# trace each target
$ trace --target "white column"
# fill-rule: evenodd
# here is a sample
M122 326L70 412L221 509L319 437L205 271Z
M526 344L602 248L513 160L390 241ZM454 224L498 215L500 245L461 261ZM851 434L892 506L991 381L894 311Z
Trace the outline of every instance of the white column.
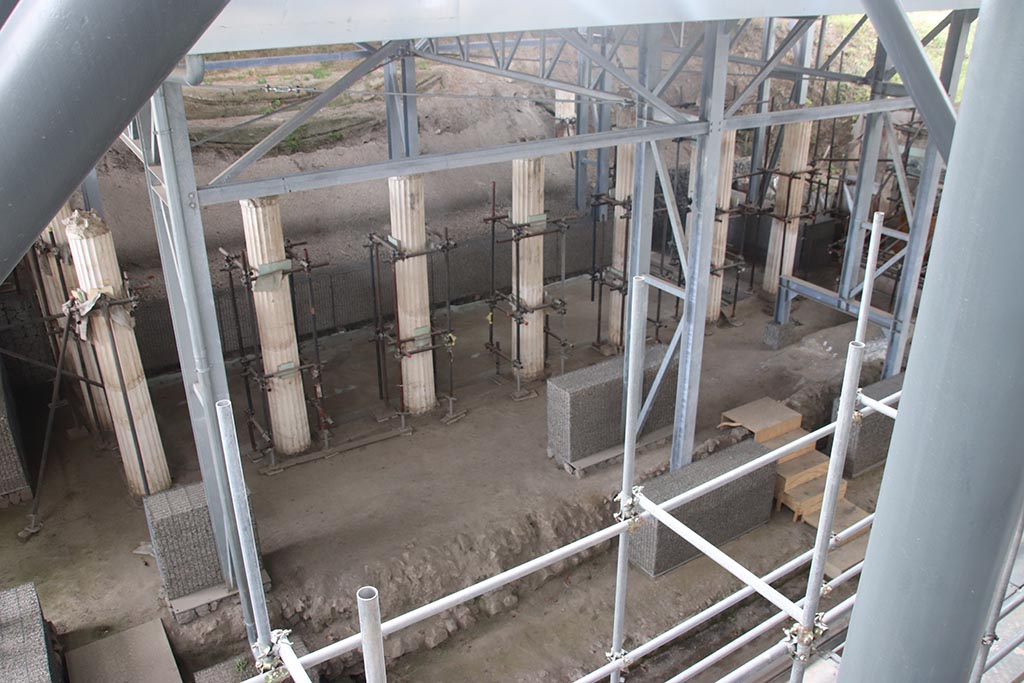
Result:
M78 278L71 256L65 223L72 215L72 207L66 203L45 229L40 238L45 244L59 251L62 256L59 270L53 254L40 255L40 270L46 292L46 314L51 315L61 315L66 300L65 291L61 284L61 271L68 294L79 288ZM83 382L79 387L87 419L100 432L113 433L114 426L103 388ZM66 358L70 371L93 380L103 382L92 344L86 340L80 340L81 356L73 346L74 341L70 342ZM59 329L63 329L63 319L56 322Z
M420 414L430 411L436 404L436 394L432 351L426 349L432 345L428 267L428 256L422 255L400 260L394 264L397 307L397 333L401 348L402 391L404 410L412 414ZM424 181L421 175L389 177L391 235L398 240L401 250L407 253L421 252L426 248L427 240L425 224Z
M272 437L275 450L284 455L300 454L310 446L311 440L293 312L293 303L286 273L292 266L285 253L280 207L277 196L240 200L249 266L256 277L253 289L253 299L259 333L264 372L268 379L268 397Z
M792 275L800 224L799 216L802 210L806 181L803 177L794 179L784 174L789 174L806 171L808 167L812 121L786 124L779 162L779 175L777 179L776 199L768 250L761 288L766 292L774 295L778 290L779 275Z
M629 237L629 222L626 217L627 209L621 206L613 206L612 252L610 266L625 285L629 280L626 274L626 261ZM623 144L616 147L615 183L612 194L613 199L620 202L629 199L633 194L635 144ZM609 292L609 307L607 319L608 343L618 349L623 348L623 308L625 292L613 290Z
M133 328L134 320L125 306L111 306L107 313L97 307L88 317L87 334L95 349L124 468L130 489L138 496L146 493L140 459L150 494L170 488L171 479ZM123 299L126 294L110 230L98 215L92 212L75 211L64 223L80 290L87 300L102 292L115 299Z
M736 131L730 130L723 133L721 163L718 181L716 207L719 211L716 216L712 243L711 266L713 271L710 277L708 294L707 321L713 323L718 321L721 313L722 292L725 273L716 270L723 266L725 262L729 223L729 216L726 212L731 208L732 184L733 180Z
M540 158L513 160L513 191L511 219L514 224L520 225L530 223L529 233L543 232L547 226L544 214L544 158ZM512 294L525 309L538 307L544 304L544 236L524 238L512 243ZM512 359L518 356L521 363L520 377L525 381L541 378L544 374L544 351L545 347L544 310L525 313L524 320L518 332L519 346L517 350L517 334L516 325L512 325Z

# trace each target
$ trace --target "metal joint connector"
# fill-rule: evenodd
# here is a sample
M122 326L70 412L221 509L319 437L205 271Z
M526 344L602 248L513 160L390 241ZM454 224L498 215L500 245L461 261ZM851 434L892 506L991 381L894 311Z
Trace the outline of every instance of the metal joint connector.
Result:
M788 629L784 630L786 646L790 656L797 661L806 662L815 649L814 644L827 632L828 628L824 621L824 613L817 613L815 617L813 626L809 628L797 623Z
M610 662L621 662L619 665L619 670L625 673L632 662L627 651L619 651L617 652L605 652L606 659Z
M618 522L627 521L629 525L629 531L635 531L642 523L636 498L643 490L643 486L634 486L632 490L632 494L629 498L623 499L622 492L618 493L612 500L620 503L620 510L613 515Z

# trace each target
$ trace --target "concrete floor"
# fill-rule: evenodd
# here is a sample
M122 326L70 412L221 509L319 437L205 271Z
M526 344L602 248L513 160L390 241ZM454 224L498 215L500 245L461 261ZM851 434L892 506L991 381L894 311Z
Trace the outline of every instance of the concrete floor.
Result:
M577 482L546 459L544 384L536 383L539 398L518 403L508 399L513 385L492 383L493 363L484 350L486 305L478 302L456 309L455 386L468 417L448 427L438 422L439 414L411 420L416 433L264 477L252 462L246 470L267 568L274 579L273 620L301 616L297 629L312 648L353 629L352 598L357 586L372 582L380 587L385 619L574 539L606 523L620 471L612 465ZM94 450L90 441L62 441L44 485L45 532L22 546L14 535L24 524L24 508L0 510L0 586L36 580L45 614L73 647L167 614L158 602L159 579L152 558L131 554L148 537L141 506L127 495L116 453ZM546 583L519 587L504 610L512 619L496 618L435 650L401 660L395 679L410 680L418 663L433 672L416 680L481 680L475 675L456 676L441 654L464 648L486 648L482 678L537 680L598 665L610 628L610 554ZM786 397L802 385L840 372L848 325L778 352L765 349L758 340L769 317L762 302L753 297L740 302L737 327L717 327L705 345L698 435L711 435L722 410L761 396ZM323 343L329 411L337 421L336 440L382 428L370 416L379 409L370 332L362 330L333 336ZM732 586L730 579L700 560L656 583L636 575L630 586L632 637L649 637ZM210 664L244 650L236 610L224 608L183 628L164 619L175 652L188 668ZM182 483L199 479L180 377L166 376L150 382L175 481ZM758 569L773 566L810 545L810 528L778 520L729 549ZM566 364L569 369L603 359L589 345L594 335L594 305L589 303L589 283L582 277L569 284L568 336L579 343ZM843 320L815 304L802 303L795 314L810 334ZM432 635L423 631L410 640L388 639L392 653L415 649ZM639 472L657 471L668 455L655 452L640 458ZM514 623L545 624L508 646ZM237 372L232 371L232 393L240 412L243 396ZM521 619L527 608L554 619ZM506 341L510 333L506 326L495 336ZM571 648L558 635L575 642Z

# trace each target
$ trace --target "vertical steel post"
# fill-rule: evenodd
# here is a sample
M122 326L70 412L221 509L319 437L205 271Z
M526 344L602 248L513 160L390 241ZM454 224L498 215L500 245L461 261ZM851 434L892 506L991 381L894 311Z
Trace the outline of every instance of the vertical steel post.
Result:
M590 198L587 167L590 163L587 149L575 152L575 189L577 210L582 211L589 206ZM576 123L576 134L585 134L590 132L591 112L592 99L579 94L577 98ZM582 52L577 52L577 81L580 86L589 87L592 67L590 57ZM582 33L587 44L591 43L592 31L585 26L577 30Z
M364 586L357 590L357 604L364 665L364 676L367 683L386 683L386 666L385 661L378 590L371 586Z
M166 201L151 187L151 204L157 229L158 245L197 453L223 575L229 586L236 584L230 557L232 521L216 414L213 408L215 401L229 397L201 214L199 207L181 85L168 82L157 91L152 100L152 113L157 149L162 169Z
M1020 454L1020 398L1024 390L1024 355L1016 341L1024 337L1024 300L1018 293L1019 254L1024 252L1024 232L1019 230L1018 161L1024 154L1024 139L1019 134L1020 112L1024 107L1024 90L1005 85L1024 74L1024 45L1017 34L1024 23L1024 5L1014 0L987 0L983 5L949 162L925 287L874 524L839 675L840 683L907 680L967 680L977 655L990 604L978 597L994 595L1024 500L1024 461Z
M840 298L848 299L859 278L865 236L863 226L866 222L874 191L874 186L880 151L883 127L882 114L872 113L866 115L853 200L853 204L850 208L850 218L838 291ZM872 98L881 96L877 91L879 76L885 71L886 53L881 43L877 43L872 78L873 87Z
M643 399L643 387L646 322L648 303L648 286L641 276L634 276L631 281L630 324L628 330L629 365L626 371L626 405L624 425L624 446L621 490L619 494L620 514L623 518L629 517L634 513L633 489L638 417ZM630 528L619 534L614 601L612 647L609 655L613 658L623 655L624 631L629 555ZM610 675L610 683L620 683L622 673L617 670Z
M634 184L632 198L631 216L628 227L629 240L624 282L631 283L633 277L650 273L652 246L654 199L656 176L656 167L650 146L646 143L640 143L635 146L634 159ZM662 24L638 26L639 41L638 56L639 81L645 86L657 84L661 69L661 54L660 41ZM628 390L628 370L631 366L630 347L627 342L623 355L624 372L623 411L626 410L626 394ZM651 107L640 101L637 106L637 127L647 127ZM630 326L634 319L630 311L632 297L626 295L623 305L623 320ZM641 321L641 335L646 336L646 316ZM632 329L623 329L623 339L627 339Z
M883 372L883 377L890 377L902 371L909 336L908 332L917 299L924 259L928 244L943 161L935 144L929 141L917 186L914 217L909 232L908 244L897 289L892 325L889 331L888 347ZM972 11L960 10L955 13L950 23L940 75L940 80L945 88L954 94L960 78L969 30L969 24L975 15Z
M726 22L716 22L706 25L700 107L701 118L709 123L709 133L698 138L697 151L698 156L692 225L688 240L688 267L682 325L684 329L680 353L670 467L674 471L691 462L696 421L711 262L711 251L716 213L717 190L722 148L724 106L729 50L729 34Z
M246 585L254 617L257 635L258 657L267 654L271 646L271 632L265 594L262 581L259 557L238 444L231 400L225 399L217 401L216 408L223 448L224 460L239 537Z
M405 153L408 158L419 156L418 112L416 75L417 73L415 57L407 54L401 58L401 65L400 76L402 88L402 109Z
M761 196L761 186L767 178L758 172L764 164L765 140L767 129L764 125L754 129L751 157L750 177L747 196L747 204L756 204ZM762 40L762 61L767 61L775 51L775 18L766 18ZM761 113L769 111L770 107L771 79L766 77L759 86L757 92L756 112Z

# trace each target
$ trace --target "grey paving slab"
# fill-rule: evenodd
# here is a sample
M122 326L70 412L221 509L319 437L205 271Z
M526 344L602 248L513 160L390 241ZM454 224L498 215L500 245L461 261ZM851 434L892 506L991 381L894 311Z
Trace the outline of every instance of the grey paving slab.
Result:
M182 679L177 667L161 621L157 619L68 652L67 657L68 670L70 683L180 683Z

